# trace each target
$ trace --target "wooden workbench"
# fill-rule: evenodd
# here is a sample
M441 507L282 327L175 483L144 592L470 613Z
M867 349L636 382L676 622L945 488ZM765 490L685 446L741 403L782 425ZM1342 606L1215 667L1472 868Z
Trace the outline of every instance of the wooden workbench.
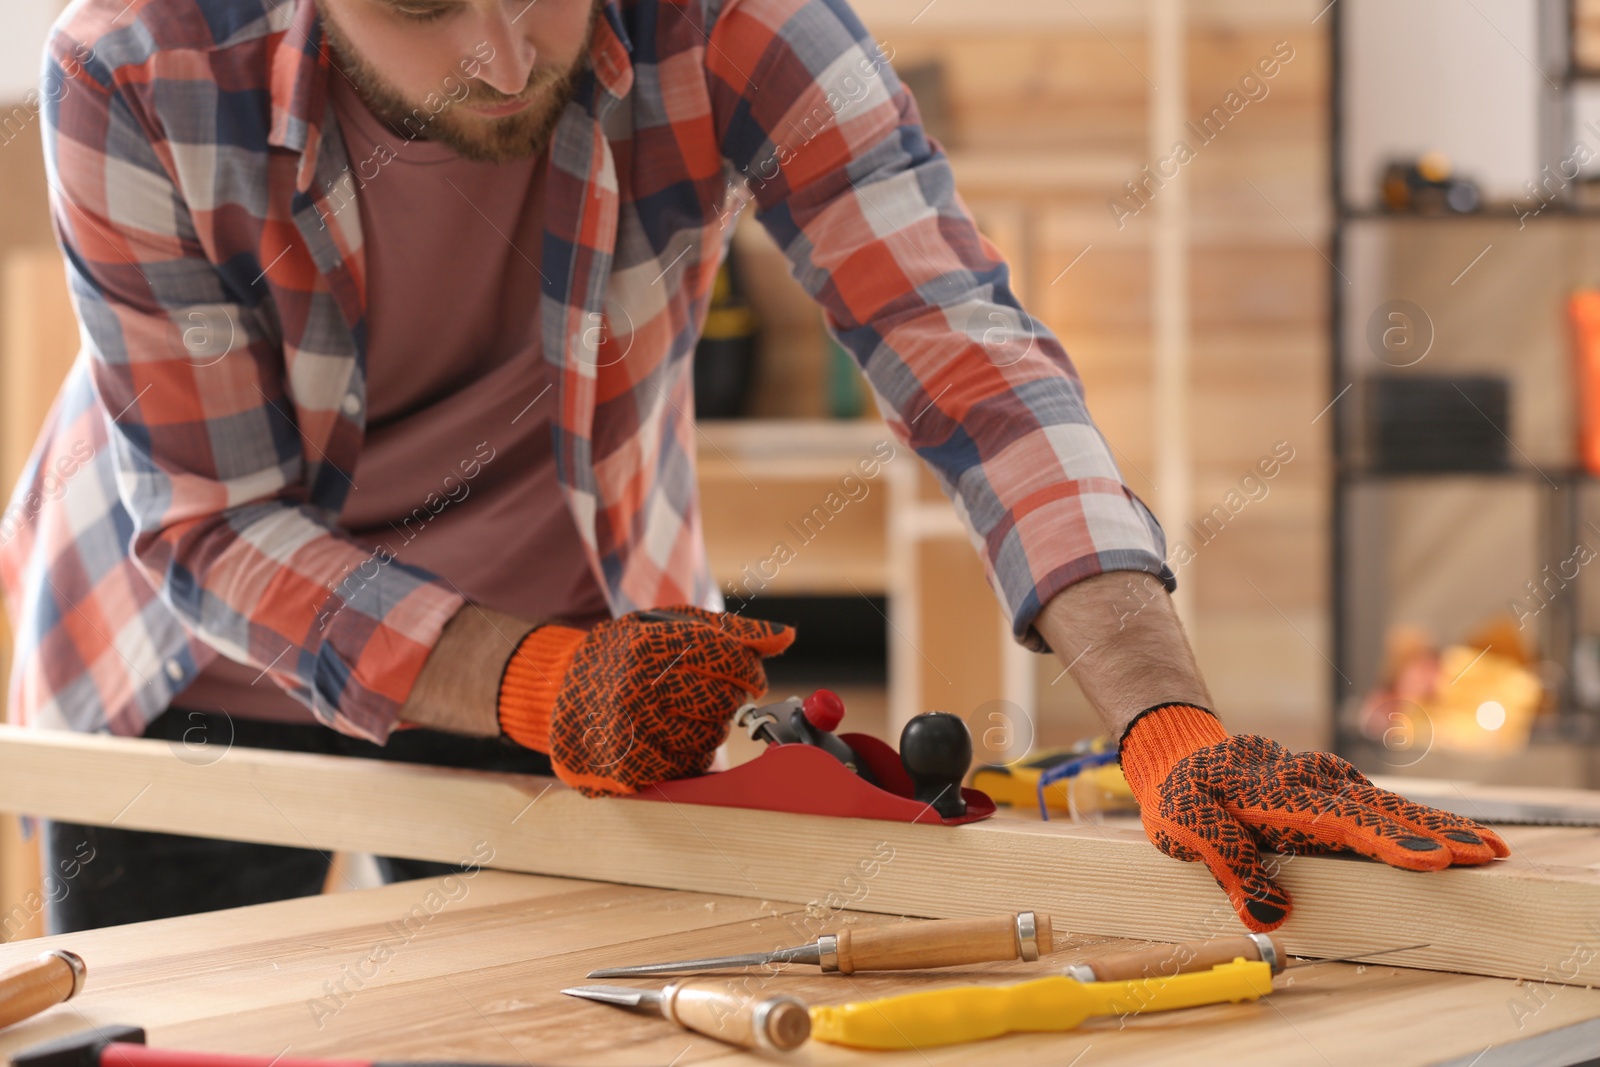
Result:
M789 1056L747 1054L649 1017L564 997L558 991L597 966L775 947L813 936L805 909L755 900L488 871L420 881L0 946L0 968L59 945L80 952L90 977L80 998L0 1033L0 1054L100 1024L143 1025L153 1046L264 1054L476 1061L512 1065L743 1064L784 1060L797 1065L1074 1064L1191 1063L1344 1065L1574 1063L1600 1047L1600 991L1374 966L1327 964L1289 971L1268 1000L1132 1019L1095 1021L1069 1034L1012 1036L980 1044L893 1054L857 1052L813 1042ZM940 983L1016 979L1048 973L1070 953L1038 961L914 975L826 977L807 967L760 982L815 1003L882 995ZM1084 938L1075 942L1082 957L1136 943ZM861 914L842 920L862 924L896 922L893 917Z

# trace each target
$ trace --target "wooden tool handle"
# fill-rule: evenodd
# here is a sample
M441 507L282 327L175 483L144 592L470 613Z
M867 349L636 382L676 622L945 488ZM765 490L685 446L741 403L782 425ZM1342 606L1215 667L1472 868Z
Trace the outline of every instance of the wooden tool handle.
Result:
M73 954L58 950L49 952L0 974L0 1027L8 1026L37 1014L54 1005L70 999L82 987L83 962Z
M1168 945L1086 961L1076 966L1092 971L1094 981L1123 981L1203 971L1241 957L1250 961L1261 960L1263 956L1260 946L1247 935ZM1282 970L1283 961L1287 959L1280 941L1272 935L1265 935L1271 942L1276 952L1273 970Z
M663 1014L680 1026L740 1047L791 1050L804 1043L809 1038L811 1023L808 1008L798 999L788 996L758 996L741 991L734 979L702 979L676 982L663 989Z
M945 920L838 931L837 938L837 971L847 975L859 970L897 970L948 966L1036 957L1052 951L1052 928L1049 916L1025 911L1021 916L1031 916L1037 951L1023 949L1018 914L967 920Z

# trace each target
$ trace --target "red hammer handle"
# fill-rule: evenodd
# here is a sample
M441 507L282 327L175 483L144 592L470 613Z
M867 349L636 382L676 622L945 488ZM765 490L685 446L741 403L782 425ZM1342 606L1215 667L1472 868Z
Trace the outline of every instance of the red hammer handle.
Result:
M113 1042L104 1046L100 1058L101 1067L270 1067L372 1067L371 1061L258 1056L156 1048L134 1043Z

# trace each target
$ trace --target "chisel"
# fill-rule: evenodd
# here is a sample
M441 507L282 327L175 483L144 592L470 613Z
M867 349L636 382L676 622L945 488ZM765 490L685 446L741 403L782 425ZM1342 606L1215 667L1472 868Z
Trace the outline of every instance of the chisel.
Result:
M32 960L0 973L0 1027L5 1027L33 1016L56 1004L70 1000L81 990L86 974L85 962L75 953L64 950L53 950L42 954Z
M813 1037L820 1041L867 1049L919 1049L982 1040L1014 1032L1058 1032L1072 1029L1091 1016L1122 1016L1232 1002L1253 1001L1272 993L1271 967L1262 961L1235 960L1201 972L1117 982L1079 982L1061 975L1008 985L936 989L873 1000L812 1008Z
M1373 951L1336 959L1312 960L1291 963L1278 938L1268 934L1251 933L1244 935L1217 938L1205 941L1162 945L1068 965L1064 970L1065 976L1084 982L1122 981L1205 971L1238 958L1267 963L1275 976L1287 969L1327 963L1359 962L1371 957L1429 947L1426 943Z
M726 979L695 982L675 982L660 990L610 986L582 986L562 990L563 994L658 1014L686 1029L742 1047L786 1051L802 1045L810 1035L811 1020L807 1007L793 996L775 996L759 1000L729 990Z
M905 970L1015 960L1033 961L1053 950L1051 917L1025 911L1010 915L968 920L942 920L848 930L822 936L808 945L757 953L671 962L606 968L590 972L588 978L634 977L779 964L800 963L818 965L824 973L852 974L860 970Z
M1287 968L1356 960L1426 946L1416 945L1365 953L1346 959L1287 963L1280 942L1268 935L1255 934L1152 948L1069 966L1063 975L1008 985L936 989L873 1000L812 1008L813 1038L820 1041L871 1049L913 1049L981 1040L1007 1033L1069 1030L1091 1016L1126 1015L1256 999L1271 993L1273 976Z

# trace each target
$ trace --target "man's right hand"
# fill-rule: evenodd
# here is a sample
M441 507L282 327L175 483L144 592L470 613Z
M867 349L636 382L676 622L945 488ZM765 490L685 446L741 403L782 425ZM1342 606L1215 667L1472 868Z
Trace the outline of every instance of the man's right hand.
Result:
M765 694L767 686L762 658L779 654L793 642L794 630L777 624L685 606L632 613L585 631L550 623L537 628L522 640L508 663L499 688L498 715L502 733L518 743L549 754L558 778L589 796L630 794L645 785L706 772L719 745L727 738L731 717L741 704Z

